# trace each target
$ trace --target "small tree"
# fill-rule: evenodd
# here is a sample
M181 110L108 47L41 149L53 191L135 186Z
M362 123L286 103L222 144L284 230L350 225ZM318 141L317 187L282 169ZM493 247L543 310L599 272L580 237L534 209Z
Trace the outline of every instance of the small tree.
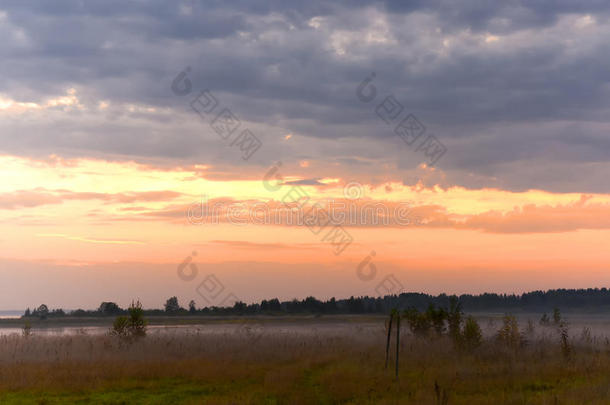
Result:
M474 350L482 344L482 334L481 329L476 320L472 316L468 316L465 322L463 333L463 344L466 350Z
M517 321L515 316L508 314L504 316L502 327L498 331L496 335L497 340L503 344L513 349L520 347L524 343L523 337L519 329Z
M554 308L553 311L553 323L557 326L559 326L562 322L562 318L560 310L558 308Z
M129 324L129 318L126 316L118 316L113 323L113 326L111 330L111 334L121 338L126 339L130 337Z
M141 304L139 300L134 304L133 301L128 309L130 325L129 325L132 335L136 337L142 337L146 335L146 330L147 322L144 318L144 312Z
M460 345L462 336L461 333L461 327L463 320L463 313L462 309L461 304L457 298L455 296L451 297L449 309L447 313L448 329L449 334L453 341L456 346Z
M445 321L448 315L447 311L440 307L437 308L434 304L431 303L428 308L425 315L428 319L434 330L438 336L442 335L445 330Z
M120 316L115 319L111 333L111 334L127 340L143 337L146 335L146 329L147 321L144 319L142 306L139 300L137 302L133 302L128 309L129 316Z
M403 312L403 317L405 318L410 329L413 334L419 337L427 337L430 333L432 326L430 318L424 313L419 312L416 308L412 307ZM397 318L401 315L397 314Z
M194 300L191 300L189 303L189 313L193 314L196 313L197 309L196 308L196 304Z

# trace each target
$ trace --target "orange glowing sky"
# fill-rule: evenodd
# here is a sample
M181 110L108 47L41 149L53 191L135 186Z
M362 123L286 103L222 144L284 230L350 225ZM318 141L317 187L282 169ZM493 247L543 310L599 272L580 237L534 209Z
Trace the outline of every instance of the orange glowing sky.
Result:
M110 2L8 2L0 5L0 58L0 309L20 309L46 304L53 308L95 308L103 301L115 301L123 306L140 297L145 307L158 307L175 294L183 305L193 298L199 306L222 304L227 297L252 302L268 298L343 297L412 291L435 293L523 292L537 289L609 286L610 277L610 65L607 54L610 20L600 2L582 1L579 5L495 2L474 13L470 3L459 0L439 6L393 2L324 3L320 1L260 3L144 0L125 6ZM212 276L224 286L222 297L204 297L200 285Z
M244 300L257 300L265 293L290 298L289 293L331 296L334 290L325 283L322 268L332 272L333 283L343 284L339 291L374 295L378 285L389 273L399 277L405 289L444 292L518 291L553 286L596 286L608 281L610 209L610 194L553 193L537 190L518 192L494 189L471 190L461 187L426 187L421 184L406 186L399 183L350 185L355 194L347 197L346 180L337 177L323 186L298 186L312 198L308 204L334 199L358 207L365 203L393 208L403 201L420 222L406 225L394 223L342 223L354 240L341 254L335 255L331 244L305 226L291 226L271 215L293 186L282 185L273 177L269 183L277 188L276 192L265 189L263 178L248 180L208 180L202 167L157 168L134 163L87 159L62 160L52 156L42 161L3 155L0 159L5 181L0 185L3 278L20 278L8 263L25 262L41 271L78 272L85 278L92 268L109 266L133 275L133 267L154 269L156 280L174 287L166 289L165 294L178 293L185 299L196 298L197 280L187 283L177 278L176 265L195 251L192 262L202 268L219 265L218 276L244 288L234 293ZM189 218L189 213L201 216L201 202L224 201L225 206L239 206L242 211L231 218L222 215L215 221ZM357 265L374 251L371 261L378 269L374 279L362 281L356 274ZM269 222L258 222L243 211L259 202L269 208ZM59 298L56 290L46 291L33 280L31 287L51 301L79 304L70 298ZM110 289L94 290L89 301L101 300L112 288L114 276L102 284ZM275 274L261 289L256 285L258 275L268 277L262 267ZM5 282L4 307L17 297ZM46 284L57 290L64 281L60 278ZM316 282L301 280L315 274L323 279ZM142 291L150 300L158 302L162 299ZM305 289L286 285L296 280Z

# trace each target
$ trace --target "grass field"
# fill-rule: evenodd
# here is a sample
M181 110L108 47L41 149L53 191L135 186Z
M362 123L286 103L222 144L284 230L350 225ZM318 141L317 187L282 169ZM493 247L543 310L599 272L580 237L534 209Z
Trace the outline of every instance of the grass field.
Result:
M209 334L203 328L176 334L151 334L131 344L111 336L24 336L14 335L0 337L0 404L388 404L610 404L610 343L607 339L591 337L576 330L571 332L569 354L562 350L559 337L554 329L538 327L525 333L523 343L513 348L489 337L474 351L457 350L447 337L418 338L410 335L407 328L402 329L399 379L394 378L394 341L392 342L391 367L384 369L386 335L382 320L377 328L355 328L353 333L298 333L240 328L231 333Z

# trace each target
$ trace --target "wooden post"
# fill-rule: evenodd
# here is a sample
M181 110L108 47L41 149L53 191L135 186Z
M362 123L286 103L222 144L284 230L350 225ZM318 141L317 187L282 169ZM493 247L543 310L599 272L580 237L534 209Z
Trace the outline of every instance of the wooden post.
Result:
M394 312L392 311L391 310L390 316L388 329L387 336L386 350L385 365L386 370L388 366L389 354L390 344L391 334L392 324Z
M397 316L396 329L396 358L395 373L396 379L398 379L399 361L399 349L400 329L400 315L398 312Z

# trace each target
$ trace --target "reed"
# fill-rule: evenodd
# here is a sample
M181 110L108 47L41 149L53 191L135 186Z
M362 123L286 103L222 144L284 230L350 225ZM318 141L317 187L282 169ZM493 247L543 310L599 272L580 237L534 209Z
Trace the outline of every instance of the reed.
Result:
M124 403L221 404L309 404L313 403L388 404L511 404L522 403L545 404L605 404L610 402L610 342L598 335L570 341L570 355L567 360L562 353L562 337L556 333L537 333L524 345L511 346L493 336L482 339L481 344L469 351L457 349L448 334L425 340L400 329L397 317L392 324L397 330L397 365L399 357L404 358L397 375L389 375L379 361L387 346L387 331L382 321L376 326L354 327L354 333L337 332L293 333L265 327L260 338L253 341L241 328L225 333L208 333L204 327L180 333L150 333L128 345L114 335L92 336L84 334L47 338L33 333L28 338L18 334L0 337L0 404ZM510 319L499 328L509 325L509 340L517 336Z

